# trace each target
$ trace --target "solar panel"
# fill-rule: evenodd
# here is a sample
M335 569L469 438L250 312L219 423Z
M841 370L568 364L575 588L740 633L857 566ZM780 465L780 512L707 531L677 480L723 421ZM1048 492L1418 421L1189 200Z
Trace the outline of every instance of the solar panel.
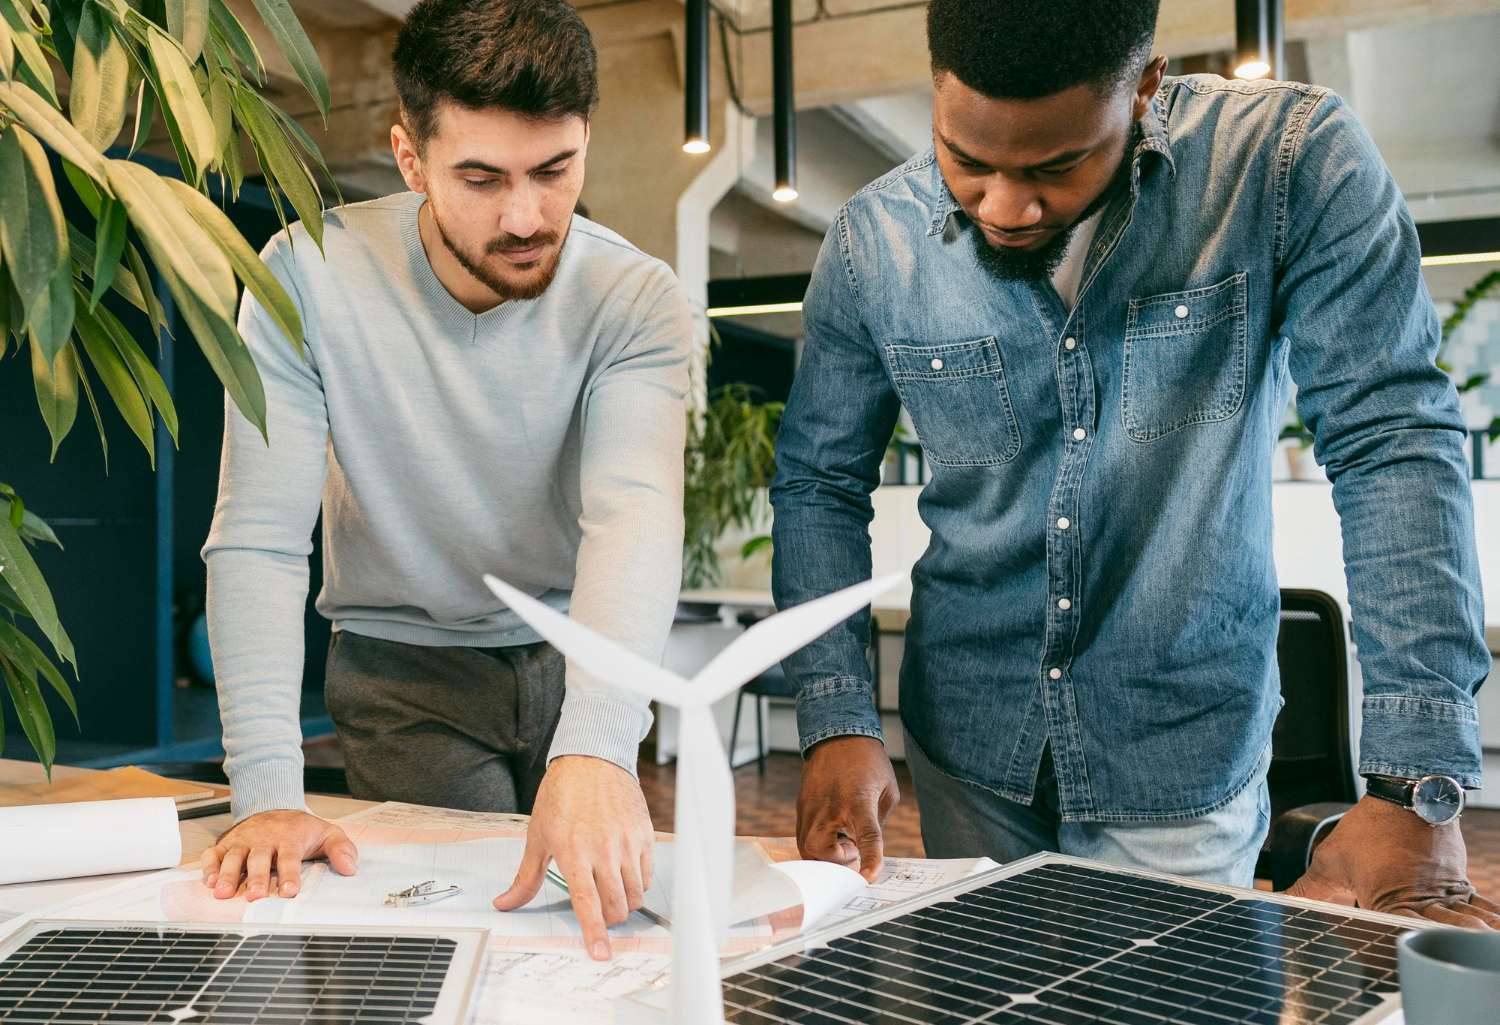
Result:
M65 1023L162 1023L166 1025L393 1025L418 1022L439 1025L462 1022L483 950L484 930L403 931L399 934L372 930L180 925L55 921L39 920L0 945L0 1020L9 1025L61 1025Z
M726 1018L737 1025L1021 1025L1028 1022L1055 1025L1363 1025L1381 1021L1397 1007L1395 938L1414 924L1360 911L1331 911L1253 891L1198 885L1046 854L1010 865L901 906L731 964L724 982Z

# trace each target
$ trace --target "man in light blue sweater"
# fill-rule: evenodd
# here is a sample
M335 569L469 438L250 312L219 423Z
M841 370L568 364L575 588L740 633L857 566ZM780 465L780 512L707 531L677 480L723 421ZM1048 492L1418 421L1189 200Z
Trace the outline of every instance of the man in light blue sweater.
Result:
M650 659L660 659L679 587L689 308L671 271L612 232L575 215L597 89L594 49L583 21L565 0L425 0L411 11L393 56L403 118L391 131L394 155L411 192L329 211L322 254L299 224L271 241L262 256L297 304L306 329L306 357L299 356L252 297L245 297L239 326L264 379L270 444L230 406L216 513L207 546L209 622L237 825L204 858L204 878L218 896L246 895L296 895L303 858L326 857L338 872L355 872L357 853L343 831L305 811L298 715L311 532L322 509L325 582L316 607L335 624L326 691L356 797L533 813L524 862L496 908L514 910L534 898L550 860L565 873L590 953L608 957L606 925L623 921L650 882L653 830L634 770L638 745L651 723L647 705L570 667L487 591L480 575L492 571Z

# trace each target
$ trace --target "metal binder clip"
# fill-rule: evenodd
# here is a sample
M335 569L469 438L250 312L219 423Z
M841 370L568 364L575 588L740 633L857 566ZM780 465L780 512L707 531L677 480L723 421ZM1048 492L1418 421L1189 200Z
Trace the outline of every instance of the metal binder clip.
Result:
M405 889L390 893L385 897L384 906L401 908L428 904L463 892L460 886L452 885L440 890L436 888L437 884L435 880L430 880L410 886Z

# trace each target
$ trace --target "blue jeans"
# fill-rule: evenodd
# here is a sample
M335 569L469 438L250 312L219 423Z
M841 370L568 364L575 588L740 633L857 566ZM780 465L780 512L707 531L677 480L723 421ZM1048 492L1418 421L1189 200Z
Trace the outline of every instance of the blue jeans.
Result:
M905 739L906 760L914 781L927 857L944 858L986 856L1003 863L1047 850L1130 868L1149 870L1212 883L1252 887L1257 857L1269 829L1269 798L1265 774L1270 761L1268 749L1252 782L1226 805L1202 817L1176 821L1114 822L1063 822L1059 817L1056 778L1049 753L1044 756L1031 806L1024 805L948 775L934 767L908 732Z

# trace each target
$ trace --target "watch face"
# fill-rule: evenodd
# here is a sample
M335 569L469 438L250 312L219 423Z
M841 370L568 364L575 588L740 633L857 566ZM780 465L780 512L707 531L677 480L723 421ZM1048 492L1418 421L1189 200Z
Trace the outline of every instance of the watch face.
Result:
M1464 791L1455 779L1444 776L1428 776L1416 783L1412 798L1412 807L1418 816L1431 824L1442 824L1456 819L1464 806Z

